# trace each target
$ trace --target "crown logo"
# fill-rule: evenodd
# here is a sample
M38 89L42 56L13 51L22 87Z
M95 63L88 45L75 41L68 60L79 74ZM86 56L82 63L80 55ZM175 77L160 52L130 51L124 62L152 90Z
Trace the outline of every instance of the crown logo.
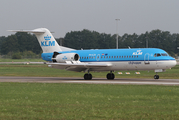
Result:
M45 40L50 40L51 38L51 36L47 36L49 35L45 36L44 37Z

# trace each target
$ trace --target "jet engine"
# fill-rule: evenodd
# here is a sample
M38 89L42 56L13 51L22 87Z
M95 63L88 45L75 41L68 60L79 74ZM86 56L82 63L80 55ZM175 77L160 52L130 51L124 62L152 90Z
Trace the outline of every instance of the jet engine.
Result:
M54 52L53 59L52 57L53 62L64 63L66 62L64 61L79 61L79 57L80 58L78 54L76 53L60 53Z

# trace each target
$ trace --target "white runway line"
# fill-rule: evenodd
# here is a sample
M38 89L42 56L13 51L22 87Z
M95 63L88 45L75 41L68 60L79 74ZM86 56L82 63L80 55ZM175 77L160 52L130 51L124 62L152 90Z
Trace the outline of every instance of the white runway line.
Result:
M66 83L87 83L94 84L92 83L97 84L144 84L159 85L179 85L179 83L175 83L165 82L122 82L108 81L63 81Z

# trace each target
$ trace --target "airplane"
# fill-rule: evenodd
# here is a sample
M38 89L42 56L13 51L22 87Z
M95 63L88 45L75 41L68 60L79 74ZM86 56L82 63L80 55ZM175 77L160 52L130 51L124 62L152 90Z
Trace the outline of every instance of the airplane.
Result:
M112 80L115 78L114 71L125 70L136 70L134 71L143 70L154 70L156 74L156 75L154 75L154 79L159 79L159 75L156 73L161 72L165 72L166 70L171 68L175 66L177 62L176 62L175 58L169 56L167 52L161 49L155 48L141 48L119 49L106 49L84 50L77 50L59 45L56 41L51 33L48 29L44 28L36 28L38 29L30 30L10 30L8 31L17 32L26 32L35 34L41 47L43 51L42 55L41 56L43 60L48 61L48 67L67 70L80 72L82 71L87 72L83 75L85 80L91 80L93 75L89 72L92 71L110 71L106 76L107 80Z

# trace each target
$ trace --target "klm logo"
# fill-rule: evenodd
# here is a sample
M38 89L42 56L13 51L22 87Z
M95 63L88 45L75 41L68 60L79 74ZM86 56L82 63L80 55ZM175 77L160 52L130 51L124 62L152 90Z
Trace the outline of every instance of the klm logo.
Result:
M132 56L133 55L142 55L143 51L142 53L141 50L137 50L137 52L133 52Z
M55 46L55 41L41 41L41 46Z
M55 41L49 41L51 40L51 36L47 36L49 35L45 36L44 37L45 41L41 41L41 46L55 46Z
M67 57L65 56L61 59L66 60L67 60Z
M44 37L45 40L50 40L51 38L51 36L47 36L49 35L45 36Z

